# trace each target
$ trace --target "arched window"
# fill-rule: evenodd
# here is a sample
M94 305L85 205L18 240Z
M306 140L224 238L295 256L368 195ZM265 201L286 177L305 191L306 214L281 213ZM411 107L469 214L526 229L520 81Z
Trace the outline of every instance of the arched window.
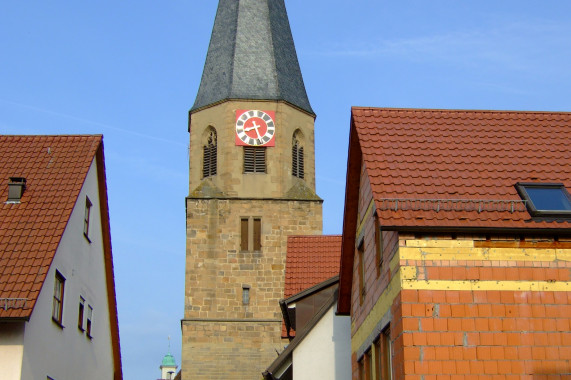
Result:
M304 177L304 149L301 140L302 140L302 136L300 132L296 131L293 136L292 143L292 175L301 179L305 178Z
M217 137L216 130L212 127L207 130L206 136L205 143L203 147L203 178L213 176L217 174Z

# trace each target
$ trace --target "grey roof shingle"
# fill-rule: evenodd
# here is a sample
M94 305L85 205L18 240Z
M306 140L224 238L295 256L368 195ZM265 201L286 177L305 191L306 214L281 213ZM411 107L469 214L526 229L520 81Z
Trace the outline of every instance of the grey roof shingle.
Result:
M285 6L284 0L220 0L199 90L191 112L224 100L235 99L262 100L283 100L310 113L314 114L308 99L297 57Z

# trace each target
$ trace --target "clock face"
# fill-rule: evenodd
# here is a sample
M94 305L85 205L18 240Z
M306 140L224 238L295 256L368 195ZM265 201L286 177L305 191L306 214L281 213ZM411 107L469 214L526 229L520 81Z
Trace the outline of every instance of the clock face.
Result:
M247 146L275 146L275 125L274 121L275 113L272 111L248 110L236 110L236 145Z

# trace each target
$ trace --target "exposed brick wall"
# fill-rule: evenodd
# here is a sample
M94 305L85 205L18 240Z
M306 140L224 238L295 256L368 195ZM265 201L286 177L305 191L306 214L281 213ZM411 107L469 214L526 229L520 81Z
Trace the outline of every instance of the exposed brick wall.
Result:
M571 248L563 237L557 239L493 236L487 240L482 236L432 236L428 239L401 233L396 261L391 275L397 276L390 286L399 286L400 290L392 299L390 321L393 350L393 367L394 379L426 380L433 379L571 379ZM353 338L354 370L363 345L369 344L371 334L377 334L371 327L381 318L379 302L387 302L382 295L365 316L354 315Z

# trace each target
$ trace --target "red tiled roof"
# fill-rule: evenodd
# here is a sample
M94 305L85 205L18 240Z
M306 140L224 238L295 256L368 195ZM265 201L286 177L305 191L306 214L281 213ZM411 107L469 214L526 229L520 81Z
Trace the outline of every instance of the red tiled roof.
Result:
M102 141L102 136L0 136L0 299L11 298L27 298L26 307L8 308L0 308L0 318L29 318L69 218L90 166ZM26 188L19 204L7 203L9 177L26 177Z
M285 280L284 293L284 298L290 297L339 274L339 270L341 250L341 235L314 235L312 236L288 236Z
M560 182L571 190L571 113L501 111L402 109L353 107L352 119L374 196L381 225L385 227L427 227L444 228L448 227L491 228L570 228L571 223L532 220L514 186L518 182ZM422 203L417 200L433 200ZM470 200L462 203L456 200ZM398 206L394 199L399 199Z
M312 235L310 236L288 236L285 279L284 290L284 298L288 298L309 288L327 280L339 274L341 250L341 235ZM282 324L282 337L287 337L287 332L284 324ZM295 331L290 331L290 337L295 336Z

